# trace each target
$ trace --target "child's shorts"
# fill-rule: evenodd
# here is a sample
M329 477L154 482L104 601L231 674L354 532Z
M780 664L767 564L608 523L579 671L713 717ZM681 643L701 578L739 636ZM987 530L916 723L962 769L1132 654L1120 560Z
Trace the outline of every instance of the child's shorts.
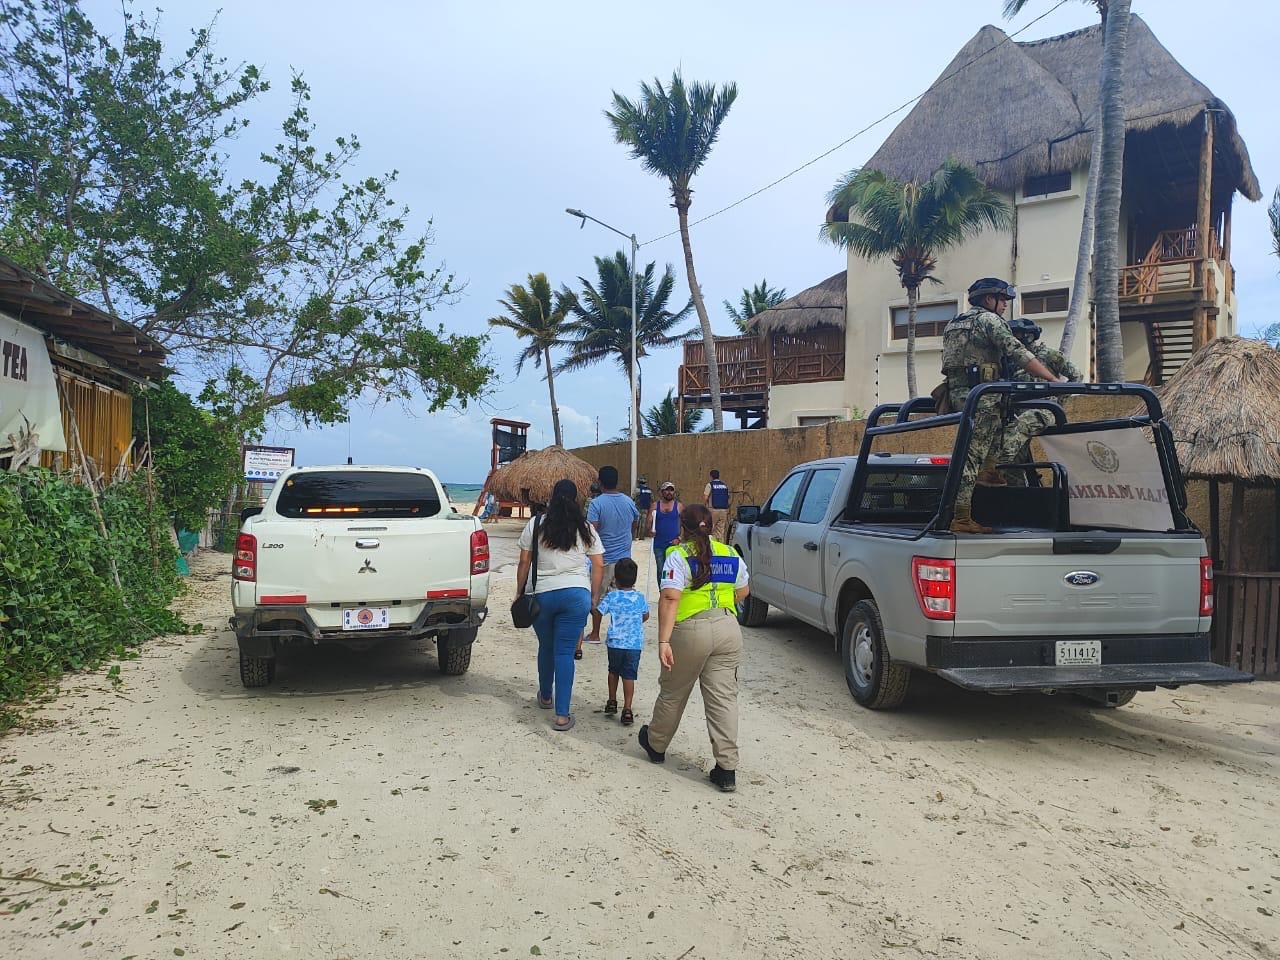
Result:
M607 651L609 672L618 676L624 680L634 681L638 679L638 671L642 650L608 647Z

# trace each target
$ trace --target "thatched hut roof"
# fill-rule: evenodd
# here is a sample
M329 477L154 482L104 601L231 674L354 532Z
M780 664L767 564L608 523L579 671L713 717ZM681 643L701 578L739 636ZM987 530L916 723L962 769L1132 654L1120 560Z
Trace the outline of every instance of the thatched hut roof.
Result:
M794 333L820 326L846 327L847 271L842 271L756 315L752 320L755 330L761 333L785 332Z
M902 180L926 180L951 156L976 168L989 186L1013 191L1025 178L1086 166L1092 145L1091 120L1098 104L1101 49L1100 25L1035 42L1012 42L1001 29L987 24L955 56L929 90L865 165ZM1231 111L1172 56L1137 15L1131 17L1126 56L1126 129L1131 132L1166 126L1180 129L1196 122L1206 108L1217 111L1218 162L1225 161L1232 187L1251 200L1260 199L1261 189Z
M556 482L562 479L571 479L576 485L584 500L591 484L597 480L597 469L560 446L553 445L540 450L527 452L511 463L504 466L495 474L490 486L496 497L510 501L525 500L535 503L546 503Z
M1168 382L1156 390L1173 433L1182 470L1186 477L1263 484L1280 484L1280 352L1263 342L1233 336L1214 340L1192 356Z

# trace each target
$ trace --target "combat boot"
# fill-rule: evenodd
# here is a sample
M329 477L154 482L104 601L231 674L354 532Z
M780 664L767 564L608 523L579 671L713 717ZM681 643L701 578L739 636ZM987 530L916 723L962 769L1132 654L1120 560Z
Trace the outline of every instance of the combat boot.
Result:
M981 534L991 534L994 530L979 523L972 518L971 506L963 505L958 505L955 509L949 530L954 533Z
M1007 486L1008 482L1001 471L993 467L982 469L977 475L976 482L986 486Z

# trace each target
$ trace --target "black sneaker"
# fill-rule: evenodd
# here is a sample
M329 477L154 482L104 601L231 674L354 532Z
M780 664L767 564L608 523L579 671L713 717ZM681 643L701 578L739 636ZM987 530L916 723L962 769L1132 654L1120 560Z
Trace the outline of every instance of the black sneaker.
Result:
M654 750L649 744L648 729L648 724L641 726L638 735L638 741L647 754L650 761L657 764L665 762L665 753Z
M736 791L736 772L731 770L724 770L717 765L710 771L709 778L712 783L718 787L722 792L732 792Z

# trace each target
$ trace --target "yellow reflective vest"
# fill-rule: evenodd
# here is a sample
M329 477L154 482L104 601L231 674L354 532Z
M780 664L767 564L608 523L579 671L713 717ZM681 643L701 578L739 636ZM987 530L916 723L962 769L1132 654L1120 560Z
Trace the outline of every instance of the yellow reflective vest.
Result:
M712 568L710 580L699 589L687 587L681 594L676 613L676 623L707 610L723 608L734 612L736 608L734 593L741 559L734 549L713 539L709 542L712 552ZM681 550L689 565L691 576L697 576L698 564L693 545L687 544L672 545L669 550Z

